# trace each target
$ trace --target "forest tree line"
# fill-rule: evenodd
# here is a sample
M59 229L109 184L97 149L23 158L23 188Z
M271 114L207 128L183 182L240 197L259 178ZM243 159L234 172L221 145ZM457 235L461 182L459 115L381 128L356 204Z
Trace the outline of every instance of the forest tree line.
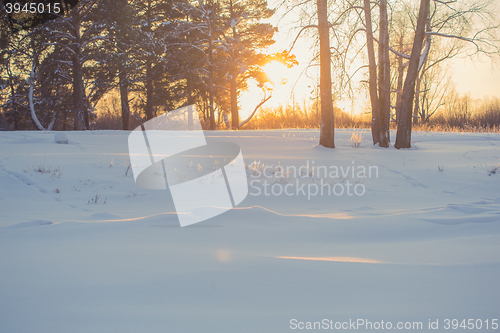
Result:
M262 100L255 101L255 112L270 98L272 87L262 67L271 61L278 60L289 66L296 64L293 54L294 41L289 50L271 54L265 51L273 42L277 28L266 22L275 12L265 0L166 0L82 0L63 16L39 26L22 30L2 12L0 43L1 49L0 81L2 110L1 116L11 129L89 129L96 120L96 105L111 91L119 92L120 129L131 129L131 119L136 123L184 105L196 103L207 129L226 128L238 129L249 121L240 119L238 101L239 93L246 88L250 79L255 80L264 93ZM452 0L389 1L349 0L331 3L325 0L303 1L286 1L273 3L286 15L296 14L298 34L317 40L317 49L311 53L311 66L319 66L320 72L316 106L321 145L333 148L335 121L334 102L351 98L365 90L370 99L370 116L373 144L389 147L391 122L397 124L396 148L410 148L412 123L426 123L439 110L450 106L448 96L453 93L446 60L456 57L484 56L494 60L499 58L498 19L494 0ZM366 72L366 80L354 82L356 72Z
M212 1L166 0L81 0L63 16L34 27L22 27L23 22L13 20L3 13L1 23L1 70L2 114L12 129L48 129L58 124L58 128L82 130L89 129L96 116L95 111L96 105L105 95L114 90L119 91L122 121L121 129L129 129L133 106L145 120L181 106L196 103L211 129L230 119L232 128L238 128L242 122L239 118L238 97L241 90L246 88L248 80L253 79L264 92L268 91L270 81L261 68L270 61L280 61L290 66L296 61L285 51L273 54L266 53L266 48L274 42L273 38L276 28L261 21L272 16L274 12L264 0L237 1L233 0Z

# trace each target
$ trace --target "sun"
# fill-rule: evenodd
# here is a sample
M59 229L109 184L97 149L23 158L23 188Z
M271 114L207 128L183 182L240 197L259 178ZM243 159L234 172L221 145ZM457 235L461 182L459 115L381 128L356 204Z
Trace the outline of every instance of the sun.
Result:
M263 69L270 81L276 85L282 84L284 85L288 82L287 73L288 67L282 63L277 61L272 61L262 67L264 68Z
M240 95L239 104L241 108L240 116L246 118L253 111L255 107L261 100L267 96L272 95L272 98L262 106L265 107L277 107L280 105L285 105L290 100L291 92L291 87L295 81L296 74L294 71L295 68L290 69L285 65L278 61L272 61L262 67L263 72L266 74L272 85L269 90L265 92L260 88L254 80L249 81L248 88L246 91L241 91Z

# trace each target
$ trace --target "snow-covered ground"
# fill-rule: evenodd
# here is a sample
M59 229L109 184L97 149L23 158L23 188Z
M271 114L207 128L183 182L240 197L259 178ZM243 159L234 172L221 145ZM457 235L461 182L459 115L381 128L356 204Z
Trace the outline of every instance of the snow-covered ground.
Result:
M319 131L310 130L206 132L208 140L238 143L248 166L249 195L237 208L206 221L180 229L169 191L142 189L135 184L129 165L126 131L69 132L69 145L54 143L54 132L0 132L0 333L150 332L289 332L307 328L308 322L319 331L357 322L361 331L387 331L387 321L395 329L421 322L423 328L408 331L428 331L429 321L438 323L438 331L451 331L454 324L473 318L473 332L500 332L500 173L488 175L500 162L500 134L413 132L413 148L408 150L384 149L371 146L369 131L358 130L365 138L360 148L351 147L351 130L337 130L334 151L317 146ZM290 174L280 174L281 167Z

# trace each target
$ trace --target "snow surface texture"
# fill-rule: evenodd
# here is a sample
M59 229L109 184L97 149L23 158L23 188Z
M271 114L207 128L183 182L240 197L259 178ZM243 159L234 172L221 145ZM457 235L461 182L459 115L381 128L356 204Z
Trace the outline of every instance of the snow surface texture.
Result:
M0 332L86 332L290 332L290 320L310 322L326 319L338 322L360 319L395 323L421 321L426 332L429 320L438 320L442 332L445 318L490 320L500 317L500 174L489 175L488 170L500 163L500 134L415 132L410 150L385 149L371 146L369 131L357 131L365 137L359 149L351 147L351 130L336 130L336 150L317 147L319 132L312 130L271 131L206 132L207 141L228 141L240 145L247 166L255 162L247 179L255 180L246 199L236 208L209 220L180 229L169 191L139 189L134 182L128 158L127 139L129 132L115 131L71 132L72 141L66 145L53 144L54 132L1 132L0 140ZM336 166L344 171L350 166L377 166L378 177L360 177L347 173L338 177L323 177L309 170L299 175L278 175L276 167L303 166L314 162L315 166ZM348 182L365 186L364 196L295 194L297 184L312 188L321 182L344 187ZM265 195L264 181L281 186L289 185L294 195ZM275 173L268 178L258 172L271 165Z
M68 144L69 142L69 138L68 133L64 132L56 132L56 133L54 136L54 141L59 144Z

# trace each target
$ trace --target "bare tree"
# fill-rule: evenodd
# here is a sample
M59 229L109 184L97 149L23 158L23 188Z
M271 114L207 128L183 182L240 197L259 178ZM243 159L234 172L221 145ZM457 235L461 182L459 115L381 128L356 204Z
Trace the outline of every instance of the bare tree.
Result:
M372 13L371 2L368 0L364 0L363 4L364 14L364 29L366 36L366 44L368 56L368 62L369 74L368 86L372 111L372 136L373 144L379 144L380 147L389 147L389 143L390 139L389 130L391 103L391 82L390 69L391 65L389 55L389 30L388 7L387 0L382 0L378 3L379 9L379 37L377 40L373 34ZM374 41L378 41L378 67L375 57Z
M444 67L439 65L433 66L426 70L422 70L424 74L421 79L420 90L420 97L415 103L419 102L420 106L414 108L418 110L418 117L423 125L428 122L430 117L433 115L444 106L445 106L448 100L448 96L454 87L451 75L450 74L450 69L448 66Z
M429 6L430 0L421 0L415 35L411 54L409 62L408 70L403 88L401 107L400 119L398 119L398 131L397 131L395 147L398 148L410 148L411 144L411 134L412 116L411 114L415 89L415 83L419 69L419 64L421 57L421 51L425 35L425 28L428 16L429 16Z
M482 1L466 2L435 0L431 1L421 1L411 56L402 96L400 120L398 118L398 129L395 148L410 148L411 142L412 110L416 117L420 111L420 93L423 92L420 88L421 79L424 72L436 64L459 54L466 56L472 56L482 54L497 60L500 55L500 48L496 34L499 24L492 9L495 4L491 1ZM460 47L452 47L447 54L427 65L429 57L433 36L444 38L448 38L464 42ZM416 96L416 100L414 105L414 96Z
M320 92L321 114L320 136L320 140L319 144L328 148L334 148L334 122L333 107L330 58L330 41L327 4L327 0L317 0L318 27L320 43Z
M389 26L387 10L387 0L380 0L380 15L379 36L380 40L379 45L379 75L378 79L379 81L378 85L379 89L379 115L380 120L379 122L380 130L379 147L389 147L389 139L390 141L389 133L390 111L390 93L391 89L390 82L390 70L389 47Z
M370 0L364 0L365 26L366 31L367 47L369 66L369 91L372 110L372 121L371 125L373 145L380 142L380 131L379 104L377 84L377 66L375 58L374 43L371 9L371 5Z
M332 23L328 21L328 13L330 12L326 0L316 0L314 8L307 7L315 3L310 0L307 0L290 6L284 2L282 4L286 5L286 15L297 9L300 11L299 20L302 24L306 19L310 22L301 27L294 40L288 52L291 52L301 34L308 29L313 28L318 29L319 43L319 55L315 54L307 67L303 72L305 72L311 67L315 66L319 57L319 72L320 80L319 89L320 111L320 137L319 144L328 148L335 148L334 137L335 121L333 109L332 78L332 70L331 66L332 56L332 50L337 55L345 55L336 48L330 45L330 29L339 23L335 22ZM317 24L314 23L314 16L317 20ZM343 18L343 13L338 16Z

